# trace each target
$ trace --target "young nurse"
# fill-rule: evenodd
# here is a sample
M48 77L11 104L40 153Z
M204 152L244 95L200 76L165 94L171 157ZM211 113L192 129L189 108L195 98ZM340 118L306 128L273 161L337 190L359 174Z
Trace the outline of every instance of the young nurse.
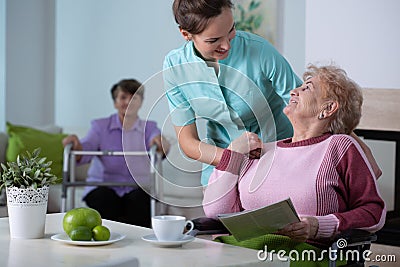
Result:
M180 147L187 156L205 163L202 175L202 184L206 185L214 165L219 163L224 149L236 138L246 131L253 133L261 139L257 148L251 152L251 157L257 157L263 142L278 140L292 136L293 132L290 123L282 111L288 102L291 90L301 85L302 81L298 78L285 58L266 40L255 34L236 30L232 11L233 3L229 0L175 0L173 4L173 12L180 31L186 43L166 55L164 63L164 80L172 118ZM206 133L199 132L196 123L199 118L207 120Z

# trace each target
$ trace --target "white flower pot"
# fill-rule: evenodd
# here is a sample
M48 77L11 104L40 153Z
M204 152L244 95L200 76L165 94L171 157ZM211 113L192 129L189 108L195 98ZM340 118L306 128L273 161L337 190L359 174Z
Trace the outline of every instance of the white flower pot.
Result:
M38 188L37 190L32 188L22 189L15 187L6 188L7 198L7 203L11 238L19 239L23 239L44 238L45 224L47 208L49 187Z

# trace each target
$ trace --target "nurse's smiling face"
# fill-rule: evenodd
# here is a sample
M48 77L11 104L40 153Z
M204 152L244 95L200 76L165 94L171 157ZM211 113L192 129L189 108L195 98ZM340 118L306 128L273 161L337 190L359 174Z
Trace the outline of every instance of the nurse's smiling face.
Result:
M191 34L184 30L180 30L185 39L193 41L196 49L201 55L202 58L207 61L216 61L224 59L229 55L229 51L231 47L230 42L234 38L236 33L232 11L230 8L224 8L221 14L209 20L206 28L201 33L197 34Z

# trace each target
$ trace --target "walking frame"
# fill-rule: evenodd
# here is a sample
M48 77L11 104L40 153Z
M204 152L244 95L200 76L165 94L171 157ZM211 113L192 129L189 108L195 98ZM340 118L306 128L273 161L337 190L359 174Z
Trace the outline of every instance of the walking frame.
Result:
M76 166L76 156L80 155L101 156L149 156L150 160L150 175L151 183L150 187L151 199L150 197L151 217L159 213L158 200L162 198L162 184L158 178L157 173L162 174L161 162L162 158L161 154L156 152L156 145L152 146L149 151L107 151L109 150L101 151L82 151L72 150L72 143L67 145L64 147L63 162L63 175L61 201L61 212L66 212L67 207L68 189L71 188L71 194L69 202L71 208L75 208L75 187L90 186L137 186L137 184L133 182L97 182L77 181L75 176Z

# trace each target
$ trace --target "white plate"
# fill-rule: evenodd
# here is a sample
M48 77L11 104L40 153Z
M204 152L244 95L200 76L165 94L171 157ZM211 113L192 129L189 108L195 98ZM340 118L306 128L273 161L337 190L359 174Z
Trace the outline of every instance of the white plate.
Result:
M51 239L57 241L62 242L68 244L83 246L90 246L107 245L121 240L126 237L125 236L118 233L111 232L110 239L106 241L72 241L66 233L62 233L51 236Z
M192 241L195 239L193 236L187 235L183 235L185 236L181 239L183 240L171 241L159 241L154 234L150 234L152 235L147 235L142 237L142 240L146 241L155 245L162 247L178 247L182 246L182 245Z

